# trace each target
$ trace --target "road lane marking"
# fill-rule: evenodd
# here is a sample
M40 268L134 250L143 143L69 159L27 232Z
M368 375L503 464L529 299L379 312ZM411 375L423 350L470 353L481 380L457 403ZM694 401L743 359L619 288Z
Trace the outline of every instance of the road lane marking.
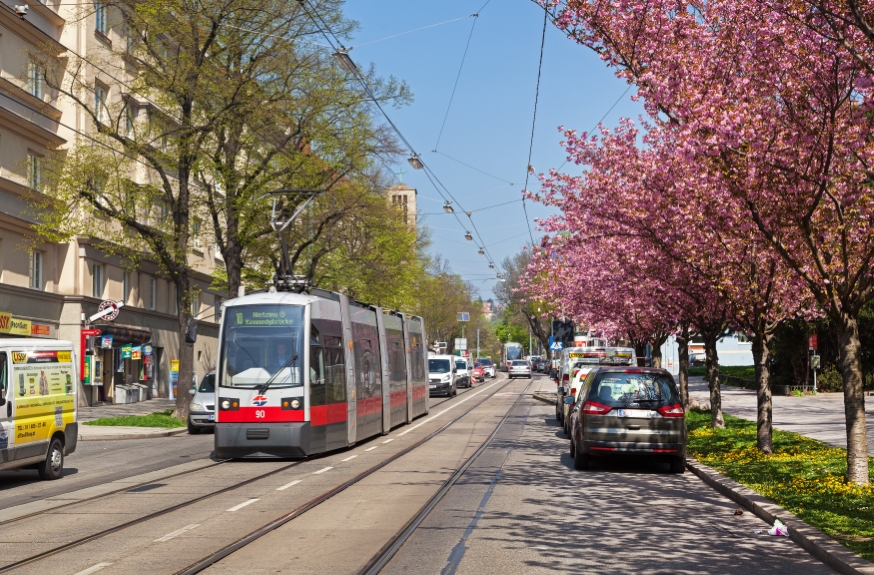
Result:
M108 566L109 566L113 563L103 562L95 565L77 573L74 575L90 575Z
M469 393L465 394L464 398L453 405L418 424L398 434L398 437L402 436L418 428L425 424L430 422L454 408L471 399L475 396L502 382L502 381L497 381L486 387L485 387L474 393Z
M394 440L394 438L389 438L391 439L388 439L382 442L384 444L388 443Z
M284 490L301 482L301 480L295 480L276 489L277 490Z
M332 467L326 467L324 468L319 470L312 473L313 474L320 474L332 469L334 468Z
M365 450L366 451L371 451L377 448L378 448L378 446L375 446L371 447Z
M158 542L162 542L167 541L175 537L193 529L201 525L199 524L191 524L179 529L153 541Z
M342 462L351 461L349 460L353 459L357 457L357 455L353 455L351 456L346 458L340 461Z
M244 502L226 510L226 511L230 512L234 512L255 502L259 500L260 499L249 499L248 501Z

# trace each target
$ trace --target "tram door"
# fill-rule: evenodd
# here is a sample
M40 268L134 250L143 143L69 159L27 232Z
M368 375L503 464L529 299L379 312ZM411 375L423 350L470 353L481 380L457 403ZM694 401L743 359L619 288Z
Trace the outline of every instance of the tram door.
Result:
M339 302L321 300L312 304L311 320L309 328L309 356L308 369L311 443L313 452L342 448L347 445L347 427L346 370Z
M379 337L380 359L383 374L390 374L390 365L388 343L386 332L386 325L388 310L384 310L379 307L375 307ZM391 415L391 406L390 385L382 385L382 435L388 434L392 426ZM383 379L390 381L388 376Z
M382 433L382 390L383 380L379 348L379 339L375 309L350 302L349 308L352 332L356 385L356 408L357 441Z
M384 379L388 381L390 400L390 421L392 427L402 424L407 420L407 357L403 329L402 316L394 311L385 317L387 341L386 340L389 362L389 372Z

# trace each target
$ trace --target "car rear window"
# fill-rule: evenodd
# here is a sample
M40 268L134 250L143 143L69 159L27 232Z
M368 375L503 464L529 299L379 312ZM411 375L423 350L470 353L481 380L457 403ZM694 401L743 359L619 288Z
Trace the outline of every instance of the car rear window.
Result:
M673 380L671 376L663 373L631 372L607 372L596 375L589 392L588 400L612 407L647 406L658 407L680 403L679 395Z
M490 366L492 365L492 361L489 359L483 359L479 362L484 366Z
M512 364L514 366L527 366L529 362L525 361L519 360L517 361L513 361Z

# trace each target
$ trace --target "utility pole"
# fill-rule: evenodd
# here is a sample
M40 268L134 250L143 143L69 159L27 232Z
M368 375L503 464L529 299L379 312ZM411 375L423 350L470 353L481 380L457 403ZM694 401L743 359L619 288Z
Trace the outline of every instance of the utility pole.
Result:
M529 335L529 352L528 356L533 355L532 348L532 336L530 322L528 327Z
M479 359L480 357L480 330L481 329L477 328L477 345L476 358Z

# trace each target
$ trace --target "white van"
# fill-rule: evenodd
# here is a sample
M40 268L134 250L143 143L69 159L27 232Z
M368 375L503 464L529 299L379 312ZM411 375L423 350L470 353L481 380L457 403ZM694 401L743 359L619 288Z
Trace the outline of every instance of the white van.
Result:
M43 480L54 480L62 477L64 457L75 450L78 436L77 409L78 370L72 344L66 341L26 338L0 338L0 470L28 467L37 469Z

